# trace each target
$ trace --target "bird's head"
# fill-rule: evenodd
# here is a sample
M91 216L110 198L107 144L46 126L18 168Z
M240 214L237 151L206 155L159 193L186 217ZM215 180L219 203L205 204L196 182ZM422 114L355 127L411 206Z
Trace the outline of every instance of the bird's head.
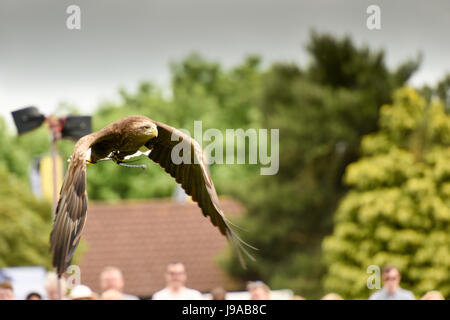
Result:
M150 121L142 126L141 125L141 130L142 128L144 134L148 136L150 138L154 138L158 136L158 132L157 127L154 123Z
M158 136L158 132L156 124L149 120L141 120L143 121L138 121L134 122L134 128L139 135L148 138L146 139L151 139L156 137Z

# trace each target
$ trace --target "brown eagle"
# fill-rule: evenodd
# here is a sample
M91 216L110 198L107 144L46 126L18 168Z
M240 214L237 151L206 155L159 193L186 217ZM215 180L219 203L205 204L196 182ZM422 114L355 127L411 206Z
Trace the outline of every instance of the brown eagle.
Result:
M246 267L241 252L245 253L249 258L253 259L243 245L251 246L242 241L230 227L230 223L223 214L214 185L211 179L208 167L203 158L203 153L199 144L193 139L179 130L167 125L142 116L130 116L117 121L98 131L85 136L79 139L74 148L61 190L55 214L52 231L50 237L50 249L53 255L53 265L56 269L58 276L62 275L70 264L75 250L80 240L87 216L86 164L94 164L99 161L106 160L111 160L122 166L134 167L125 163L125 157L132 155L144 148L150 150L148 157L157 163L179 183L185 191L200 207L204 216L209 216L210 220L230 241L237 250L241 264ZM172 150L178 143L184 143L190 151L190 161L183 161L177 165L171 158Z

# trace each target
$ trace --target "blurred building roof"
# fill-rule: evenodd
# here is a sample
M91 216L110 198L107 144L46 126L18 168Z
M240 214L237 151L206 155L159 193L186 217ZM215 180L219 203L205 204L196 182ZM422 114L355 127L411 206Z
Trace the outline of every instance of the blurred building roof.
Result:
M87 251L83 254L79 265L81 269L81 283L90 286L95 292L100 292L99 276L102 269L107 266L116 266L122 270L125 278L124 292L140 296L148 297L165 286L164 274L166 266L169 262L180 261L185 264L188 276L187 286L206 293L216 286L222 286L228 289L234 289L235 285L228 279L215 262L218 254L223 251L227 244L227 240L217 228L213 226L209 219L204 217L196 203L189 202L185 203L178 203L168 199L139 202L122 202L118 204L91 203L88 210L88 220L82 237L87 245ZM229 218L238 215L243 211L243 207L238 203L229 199L220 199L224 211Z

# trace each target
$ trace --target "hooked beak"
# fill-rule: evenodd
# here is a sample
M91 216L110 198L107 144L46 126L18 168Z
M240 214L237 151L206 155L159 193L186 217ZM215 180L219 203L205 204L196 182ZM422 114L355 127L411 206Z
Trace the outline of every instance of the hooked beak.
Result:
M152 136L156 138L158 135L158 131L156 127L155 125L155 127L151 127L150 130Z

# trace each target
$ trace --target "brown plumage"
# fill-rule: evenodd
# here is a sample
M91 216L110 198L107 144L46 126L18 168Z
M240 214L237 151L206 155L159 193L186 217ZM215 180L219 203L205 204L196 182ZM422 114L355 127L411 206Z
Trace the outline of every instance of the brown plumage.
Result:
M151 150L148 157L158 164L175 179L200 207L205 217L209 217L211 221L231 242L237 250L241 262L244 267L245 265L241 252L252 258L243 246L244 242L233 232L221 209L217 194L206 164L203 159L203 152L197 142L177 129L141 116L132 116L117 121L98 131L83 137L76 143L60 194L50 238L53 264L60 277L70 264L74 252L79 242L87 216L86 167L86 157L90 148L91 154L88 163L93 164L102 159L110 157L118 164L122 163L125 157L135 153L144 146ZM191 162L176 164L172 161L171 155L172 149L180 142L186 144L187 148L191 150Z

